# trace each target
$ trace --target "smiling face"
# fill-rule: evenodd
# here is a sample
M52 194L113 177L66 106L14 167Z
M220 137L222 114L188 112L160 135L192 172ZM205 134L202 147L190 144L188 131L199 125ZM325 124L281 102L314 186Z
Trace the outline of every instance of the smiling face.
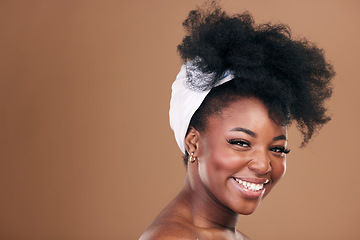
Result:
M208 118L205 131L198 132L199 137L197 147L194 153L198 160L197 173L200 180L198 184L200 184L199 189L203 189L214 200L222 204L233 211L240 214L251 214L257 207L262 199L269 193L272 188L280 179L284 175L286 167L286 160L285 156L288 151L286 148L287 140L286 141L287 132L286 127L277 125L269 117L268 110L261 100L251 97L246 98L244 97L229 104L219 115L215 114Z

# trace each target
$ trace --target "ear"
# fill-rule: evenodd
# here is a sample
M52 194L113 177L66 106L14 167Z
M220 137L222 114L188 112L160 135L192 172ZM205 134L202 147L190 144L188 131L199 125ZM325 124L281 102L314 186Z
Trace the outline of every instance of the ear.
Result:
M190 153L194 153L195 158L196 157L196 153L195 153L198 148L199 144L200 135L199 131L197 131L194 127L190 126L189 129L189 130L185 138L185 144L186 150L190 155Z

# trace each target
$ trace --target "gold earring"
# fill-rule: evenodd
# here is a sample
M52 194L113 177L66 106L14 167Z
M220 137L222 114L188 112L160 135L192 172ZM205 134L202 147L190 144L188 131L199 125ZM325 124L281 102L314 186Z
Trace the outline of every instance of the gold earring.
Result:
M189 157L189 161L192 163L194 163L196 159L196 157L193 157L193 152L192 152Z

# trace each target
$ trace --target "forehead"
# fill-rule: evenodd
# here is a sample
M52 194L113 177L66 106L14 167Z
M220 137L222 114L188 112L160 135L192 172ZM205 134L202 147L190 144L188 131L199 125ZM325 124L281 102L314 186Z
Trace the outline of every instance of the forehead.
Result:
M279 135L283 134L286 135L286 127L277 125L269 116L269 112L267 107L265 105L260 99L253 97L242 97L232 102L221 111L220 114L216 114L209 117L208 122L208 126L207 130L213 131L218 130L223 130L228 131L233 128L240 127L249 129L255 132L266 133L273 135Z

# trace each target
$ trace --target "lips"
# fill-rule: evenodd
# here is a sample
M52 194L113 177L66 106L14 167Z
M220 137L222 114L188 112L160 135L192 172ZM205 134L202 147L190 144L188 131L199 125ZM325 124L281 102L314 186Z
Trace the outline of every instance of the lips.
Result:
M267 179L258 179L260 178L252 179L247 179L245 180L244 178L240 179L241 178L232 177L232 178L236 184L236 186L240 191L243 196L249 198L258 198L262 196L265 191L264 185L265 185L270 181Z

